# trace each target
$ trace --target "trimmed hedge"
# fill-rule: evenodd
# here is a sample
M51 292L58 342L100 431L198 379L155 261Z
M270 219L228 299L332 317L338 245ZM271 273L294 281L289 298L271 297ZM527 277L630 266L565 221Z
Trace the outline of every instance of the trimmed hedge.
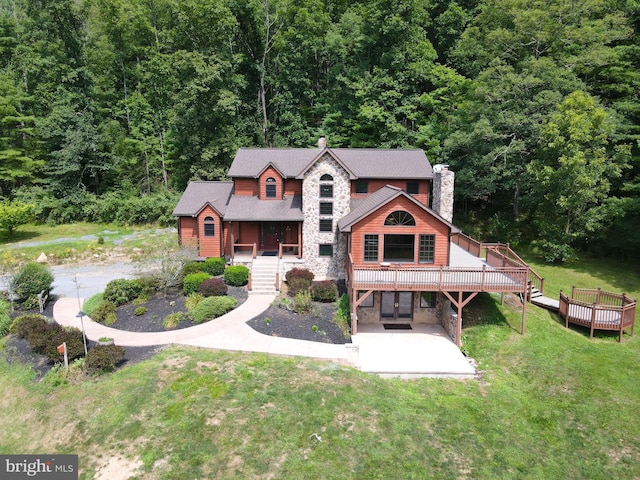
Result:
M201 283L211 277L210 275L204 272L199 272L190 274L184 277L183 282L183 291L186 296L198 292Z
M336 301L338 297L338 289L336 285L333 281L329 280L325 280L323 281L313 282L310 289L311 297L314 301L328 303Z
M237 304L236 298L225 296L211 296L213 297L208 297L201 301L189 314L195 323L202 323L206 321L220 316L233 309Z
M225 262L224 258L218 257L213 257L211 258L207 258L204 263L203 270L213 276L217 276L222 275L225 269Z
M100 374L113 371L117 365L123 361L125 357L126 351L123 347L115 345L98 345L88 351L85 361L85 369L88 374Z
M232 286L242 286L248 284L249 270L246 266L242 265L236 265L234 266L230 266L225 269L223 278L225 283Z
M218 278L209 278L203 281L200 285L198 289L199 293L206 297L215 296L222 296L227 294L228 288L224 282L222 278L216 277Z

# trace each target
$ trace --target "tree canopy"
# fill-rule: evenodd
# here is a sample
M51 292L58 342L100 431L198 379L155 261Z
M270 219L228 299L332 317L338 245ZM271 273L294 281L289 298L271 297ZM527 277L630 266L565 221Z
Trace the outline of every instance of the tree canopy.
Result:
M485 239L509 241L543 241L560 248L592 248L609 239L621 255L632 255L638 246L631 236L625 242L617 233L640 218L640 55L638 3L613 0L551 1L498 0L441 2L414 0L172 0L17 0L0 2L0 195L35 204L38 219L56 222L90 218L99 203L117 197L173 195L195 179L223 179L236 149L243 146L313 146L319 136L327 136L329 147L423 148L433 163L448 163L456 173L456 222Z

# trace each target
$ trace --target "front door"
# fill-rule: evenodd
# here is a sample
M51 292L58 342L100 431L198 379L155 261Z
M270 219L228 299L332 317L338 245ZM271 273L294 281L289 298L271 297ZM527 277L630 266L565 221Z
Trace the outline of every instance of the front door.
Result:
M381 312L381 318L384 320L411 320L413 311L413 292L396 292L382 291Z
M263 244L262 246L263 250L273 251L278 250L280 242L281 234L281 224L277 222L265 222L261 224L262 228L262 234Z

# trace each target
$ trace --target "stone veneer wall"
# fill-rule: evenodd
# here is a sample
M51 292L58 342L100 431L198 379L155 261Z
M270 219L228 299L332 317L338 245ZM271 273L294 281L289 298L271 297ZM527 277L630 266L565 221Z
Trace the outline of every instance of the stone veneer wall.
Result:
M452 222L453 216L453 206L454 184L455 174L446 167L444 166L435 166L438 168L434 168L433 196L432 205L432 209L447 221Z
M350 212L350 182L348 173L327 153L308 170L303 181L302 191L304 220L302 236L303 240L303 256L306 268L312 271L318 280L327 278L334 279L346 277L345 265L347 253L347 247L346 236L337 232L337 221ZM319 232L319 221L321 217L319 213L319 205L320 201L333 201L333 232ZM320 176L327 174L333 176L333 198L319 199ZM333 257L319 257L319 244L333 244Z

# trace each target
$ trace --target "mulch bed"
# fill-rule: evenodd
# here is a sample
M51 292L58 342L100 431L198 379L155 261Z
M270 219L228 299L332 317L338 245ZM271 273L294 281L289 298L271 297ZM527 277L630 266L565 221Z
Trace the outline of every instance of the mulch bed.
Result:
M108 327L135 332L161 332L166 330L163 326L163 320L170 314L180 312L186 312L184 295L180 292L176 291L171 291L166 294L160 292L146 302L124 305L117 308L116 313L117 321ZM248 294L246 287L234 287L228 286L227 296L233 296L237 301L237 307L246 301ZM180 322L173 330L188 328L197 325L195 322L189 320ZM144 307L147 309L145 313L139 316L135 315L135 310L140 307Z
M312 313L299 315L283 306L275 303L263 313L247 322L249 326L258 332L267 335L334 344L350 343L350 339L345 337L337 324L333 321L336 311L335 303L323 303L313 302ZM167 296L160 292L147 301L135 305L131 304L118 307L116 311L117 321L109 327L135 332L155 332L166 331L162 324L165 317L174 312L185 312L185 297L179 292L167 292ZM54 366L45 356L33 353L26 340L10 334L6 341L2 356L9 363L25 363L31 365L40 379ZM146 346L144 347L125 347L126 353L124 362L119 366L130 365L150 358L164 348L164 346ZM237 299L239 305L248 299L248 293L246 287L229 287L227 294ZM43 315L53 320L53 306L57 298L52 296L46 306ZM17 310L11 314L12 317L41 312L37 310ZM193 321L182 321L175 329L187 328L196 325ZM135 315L135 309L142 306L147 309L143 315ZM88 349L92 348L96 343L88 340Z
M267 335L334 344L341 344L350 343L350 339L346 338L341 330L333 320L336 312L335 303L323 303L313 302L312 311L308 314L300 315L280 305L273 305L260 315L246 322L249 326L260 333Z

